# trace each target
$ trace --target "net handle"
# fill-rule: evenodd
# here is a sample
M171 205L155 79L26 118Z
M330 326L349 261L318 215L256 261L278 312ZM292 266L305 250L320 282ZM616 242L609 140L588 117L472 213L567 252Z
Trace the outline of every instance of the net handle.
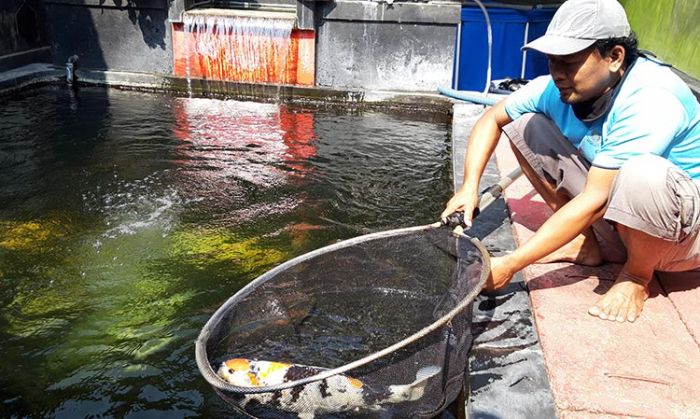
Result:
M330 251L350 246L358 243L385 237L411 233L417 231L439 228L435 224L413 227L385 231L361 236L318 249L284 263L262 275L250 283L233 296L219 308L204 326L197 339L195 345L196 362L201 373L207 382L214 387L224 391L247 394L273 392L298 386L325 379L335 375L344 373L390 354L437 330L466 308L475 298L481 290L490 272L490 256L479 240L461 233L452 232L459 238L471 241L477 249L481 255L484 266L477 284L455 308L431 324L412 335L398 342L379 351L339 367L323 371L313 376L275 385L255 387L242 387L232 385L222 380L212 368L206 353L206 345L212 329L225 314L228 307L246 296L262 282L282 271L303 261Z

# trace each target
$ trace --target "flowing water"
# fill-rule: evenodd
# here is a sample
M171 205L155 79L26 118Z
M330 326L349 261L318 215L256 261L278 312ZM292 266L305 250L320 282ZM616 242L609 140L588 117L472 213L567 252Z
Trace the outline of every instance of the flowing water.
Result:
M291 35L294 21L290 19L271 19L259 17L224 16L184 13L184 32L189 35L185 43L186 73L188 80L192 77L220 80L234 80L240 82L264 82L293 83L286 75L288 55L292 44Z
M451 192L448 122L445 115L404 115L375 112L352 113L287 105L202 99L85 88L75 94L61 87L45 87L0 100L0 398L0 417L226 417L229 411L199 374L194 359L194 340L207 319L226 299L257 276L284 261L327 244L365 232L433 222Z

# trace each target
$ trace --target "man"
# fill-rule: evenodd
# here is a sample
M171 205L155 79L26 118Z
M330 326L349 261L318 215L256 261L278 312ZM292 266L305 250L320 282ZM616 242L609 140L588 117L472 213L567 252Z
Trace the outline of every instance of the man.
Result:
M556 12L545 35L524 46L547 55L551 75L537 78L486 112L473 127L468 144L463 186L447 204L441 218L462 210L468 220L477 202L479 180L501 134L508 138L525 175L554 212L531 239L507 256L491 258L492 270L486 290L498 289L508 284L515 272L533 263L565 261L594 266L606 260L625 263L613 286L589 311L591 315L613 321L635 321L648 295L648 285L654 275L700 277L700 105L690 90L667 66L639 54L635 35L631 31L624 9L616 0L568 0Z

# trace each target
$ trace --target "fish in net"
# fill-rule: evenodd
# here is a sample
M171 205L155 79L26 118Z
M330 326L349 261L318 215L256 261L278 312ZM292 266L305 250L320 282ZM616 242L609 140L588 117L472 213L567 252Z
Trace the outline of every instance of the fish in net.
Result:
M331 245L288 261L257 278L224 303L207 322L196 342L197 363L201 373L222 398L244 417L273 418L430 418L436 415L454 400L465 385L468 353L471 343L471 304L485 282L490 270L488 254L480 242L446 226L431 225L393 230L365 235Z

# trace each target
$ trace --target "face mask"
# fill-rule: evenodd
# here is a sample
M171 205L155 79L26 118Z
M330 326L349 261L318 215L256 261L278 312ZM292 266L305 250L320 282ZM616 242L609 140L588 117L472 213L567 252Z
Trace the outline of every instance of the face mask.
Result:
M611 108L617 92L622 84L622 80L620 80L614 89L609 90L601 96L595 99L583 102L572 104L572 108L576 117L584 123L589 124L594 122L601 117L608 113Z
M584 123L589 124L594 122L609 112L619 91L628 75L636 62L635 59L626 70L622 78L617 83L614 88L609 90L600 97L584 102L572 104L572 108L576 117Z

